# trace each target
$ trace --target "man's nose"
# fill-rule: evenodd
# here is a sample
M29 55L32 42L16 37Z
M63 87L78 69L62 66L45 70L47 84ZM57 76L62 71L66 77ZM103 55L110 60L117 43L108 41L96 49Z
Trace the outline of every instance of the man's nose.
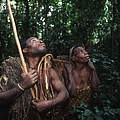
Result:
M83 52L86 54L88 54L88 52L86 51Z
M84 54L87 55L88 55L88 52L86 50Z
M43 43L42 39L41 41L40 39L40 43Z

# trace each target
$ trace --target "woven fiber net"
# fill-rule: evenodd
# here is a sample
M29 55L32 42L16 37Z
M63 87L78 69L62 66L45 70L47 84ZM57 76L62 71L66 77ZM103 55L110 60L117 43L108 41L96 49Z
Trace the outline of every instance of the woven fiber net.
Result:
M21 62L19 57L9 57L9 58L2 62L1 67L1 71L2 75L0 79L0 92L2 92L13 88L21 79L20 80L21 68ZM16 99L13 105L11 105L8 118L9 120L34 120L34 117L33 119L30 114L31 110L31 102L32 98L31 95L30 90L26 90L23 94ZM31 117L31 119L29 118Z

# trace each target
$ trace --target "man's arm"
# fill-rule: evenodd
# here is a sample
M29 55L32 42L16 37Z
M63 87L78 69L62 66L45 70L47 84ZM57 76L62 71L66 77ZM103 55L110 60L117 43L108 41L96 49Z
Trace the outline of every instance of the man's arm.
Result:
M45 110L50 109L50 108L55 106L65 101L69 96L67 90L62 82L60 81L58 76L54 69L50 69L50 74L52 78L52 84L54 88L55 88L58 93L56 97L50 100L45 101L47 100L41 101L33 101L33 107L34 107L40 112L41 112Z
M100 83L100 81L97 75L96 70L92 62L90 61L89 60L88 65L90 69L90 79L92 86L92 88L97 88Z
M34 83L35 85L36 80L37 82L38 77L36 72L34 71L36 70L30 70L30 72L26 74L24 73L21 74L21 79L22 79L20 83L19 83L13 88L7 91L3 92L0 93L0 106L7 106L12 103L15 99L23 93L25 89L30 88Z
M22 94L22 90L20 89L16 86L15 88L14 86L14 88L7 91L3 92L0 93L0 106L7 106L13 102L17 96L21 95Z

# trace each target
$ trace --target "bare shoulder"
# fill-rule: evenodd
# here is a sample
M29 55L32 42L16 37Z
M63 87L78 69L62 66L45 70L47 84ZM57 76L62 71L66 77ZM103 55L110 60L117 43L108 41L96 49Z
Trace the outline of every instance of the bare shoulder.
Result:
M50 68L49 71L51 79L51 82L54 88L59 91L63 89L65 89L64 86L64 85L59 78L59 77L56 71L52 68Z
M58 79L57 71L56 73L55 69L51 68L49 70L50 75L52 78L56 78L57 77Z
M71 71L72 69L72 64L70 62L69 64L65 64L65 68L67 71Z
M56 73L55 69L53 68L49 68L50 75L51 74Z

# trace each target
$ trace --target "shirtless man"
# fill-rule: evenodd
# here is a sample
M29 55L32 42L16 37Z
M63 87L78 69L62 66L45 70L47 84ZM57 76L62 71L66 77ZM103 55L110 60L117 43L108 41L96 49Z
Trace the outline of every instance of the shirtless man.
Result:
M74 104L74 105L78 106L80 105L80 101L85 102L87 105L89 101L89 99L91 96L91 91L92 89L96 89L99 83L99 80L97 76L95 68L93 64L89 59L89 56L85 49L83 47L75 46L70 49L70 59L71 63L70 64L66 64L65 67L63 74L65 79L65 83L67 88L69 92L70 97L69 102L68 108L69 110L72 109L72 105Z
M40 113L41 113L46 110L48 110L61 103L67 99L68 98L68 94L67 90L62 82L60 81L58 76L56 72L52 67L53 66L49 64L44 68L41 67L45 66L46 62L43 63L43 65L41 65L42 61L47 57L45 57L46 53L46 48L45 44L42 40L38 40L36 37L32 37L28 39L27 40L23 47L23 51L26 57L27 63L28 63L28 67L36 70L37 72L39 77L37 85L38 89L38 93L39 93L37 100L33 101L33 107ZM46 115L46 114L44 115L42 114L44 118ZM46 82L46 78L47 80L49 82ZM51 94L52 90L53 92L51 96ZM55 94L53 94L54 92L55 90ZM46 61L48 58L45 60ZM44 119L43 117L42 119ZM46 97L47 96L49 97Z
M93 63L89 60L89 56L85 49L82 47L72 47L70 50L70 56L71 64L68 65L68 63L65 67L67 71L65 71L69 73L63 75L66 75L64 76L69 78L69 82L67 84L69 85L67 85L70 92L70 93L75 94L73 93L77 90L75 89L87 89L89 85L90 86L89 82L91 83L91 87L93 88L97 88L97 86L99 82ZM69 76L66 76L67 75Z

